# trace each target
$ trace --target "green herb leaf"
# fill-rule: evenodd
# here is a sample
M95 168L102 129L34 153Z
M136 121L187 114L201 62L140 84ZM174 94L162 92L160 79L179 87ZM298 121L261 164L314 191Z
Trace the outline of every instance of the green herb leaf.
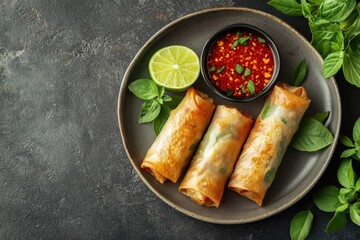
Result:
M330 112L328 111L324 112L319 112L314 115L313 118L317 120L323 124L324 124L327 119L328 119Z
M245 76L249 76L251 74L251 70L249 68L245 68L244 76L245 74Z
M239 75L243 72L243 68L240 64L236 64L235 71L236 69L236 71Z
M301 0L302 13L305 18L310 18L312 17L311 8L310 9L311 5L305 0Z
M336 212L344 212L349 208L349 204L347 203L344 204L339 206L336 210Z
M266 183L272 183L275 177L276 171L278 169L274 167L272 168L266 172L265 177L265 179L264 179Z
M248 40L252 37L248 36L246 37L240 37L238 40L238 41L241 45L246 46L248 45Z
M322 70L324 78L328 78L336 74L340 69L343 63L344 56L344 52L342 51L337 51L339 52L334 52L329 54L324 60L322 67Z
M225 69L225 66L221 66L221 67L215 72L220 73Z
M158 116L154 119L153 124L154 131L156 135L159 135L168 118L170 114L171 109L167 106L166 105L162 105L161 108L161 110Z
M310 152L317 151L330 145L334 140L334 139L330 131L320 122L313 118L306 118L301 121L299 128L295 134L291 142L291 146L300 151L305 151Z
M167 95L165 95L164 97L163 95L163 100L164 102L168 102L172 101L172 97Z
M165 92L165 88L164 87L160 87L159 90L159 98L162 98L164 96Z
M356 0L324 0L321 5L319 10L320 14L320 17L327 20L331 22L339 22L346 19L352 12L356 4Z
M161 110L161 105L158 101L152 100L148 100L150 101L146 101L142 104L141 109L140 116L138 120L138 123L145 123L153 121L159 114Z
M329 233L337 231L343 228L346 224L346 216L344 212L335 212L333 217L327 225L326 230L327 233Z
M338 180L341 185L346 188L350 188L354 187L355 183L355 173L352 166L352 162L351 159L350 159L346 158L348 159L343 159L341 163L337 172L337 174Z
M352 149L347 149L343 151L340 157L341 158L347 158L352 156L356 154L357 153L357 149L355 148L350 148Z
M267 117L272 114L275 109L276 109L277 105L273 104L272 106L270 102L271 101L266 101L262 111L260 117L261 120L265 119Z
M358 87L360 87L360 46L353 44L355 46L351 47L346 47L345 52L343 63L343 73L345 77L346 80L350 83ZM358 35L358 36L351 40L351 42L356 42L360 45L360 35Z
M232 43L231 48L232 49L233 49L237 47L239 43L238 39L237 39Z
M306 239L306 238L309 234L311 230L313 221L313 214L309 211L301 211L296 214L293 218L290 225L290 234L291 240L301 240Z
M322 56L324 58L329 54L333 52L342 51L344 48L344 38L341 30L338 24L332 23L322 19L309 19L309 26L312 33L312 39L311 43Z
M264 38L260 37L258 37L258 41L261 43L266 43L266 40Z
M353 130L353 134L352 132L354 142L359 145L360 145L360 118L358 118L354 125Z
M354 189L354 188L349 189L345 188L341 188L339 192L339 199L340 203L344 204L348 204L352 202L356 197L356 193Z
M325 186L313 192L313 200L317 207L321 210L325 212L334 212L341 204L338 197L339 193L339 189L337 187L333 186Z
M210 73L211 72L216 70L215 66L211 66L209 69Z
M350 209L350 217L353 223L357 224L356 225L360 226L360 202L357 202L351 206Z
M292 79L291 81L292 85L297 86L303 85L302 84L305 78L307 71L306 60L304 59L298 63L292 73Z
M227 89L226 91L226 95L230 97L231 96L233 95L234 91L230 89Z
M294 0L272 0L267 3L285 14L292 16L302 16L302 9L301 5Z
M150 100L154 98L159 96L159 93L158 88L154 81L146 79L139 79L135 81L131 83L130 83L128 87L131 92L137 97L143 100Z
M227 169L226 165L225 167L221 167L219 170L220 173L222 174L226 174L227 170Z
M355 147L355 146L351 139L348 137L344 135L340 135L340 140L342 144L348 147Z
M252 80L248 80L247 87L247 88L251 94L254 94L255 90L255 85L253 81Z

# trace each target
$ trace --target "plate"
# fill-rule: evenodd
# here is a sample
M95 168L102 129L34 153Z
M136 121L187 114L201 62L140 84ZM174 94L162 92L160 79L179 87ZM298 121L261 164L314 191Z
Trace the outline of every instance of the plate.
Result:
M124 146L131 163L145 184L162 200L177 210L194 218L213 223L228 224L237 224L257 221L271 216L284 210L298 201L312 188L322 175L330 161L336 145L339 134L341 119L341 106L339 92L334 78L324 79L321 72L322 58L305 38L290 26L281 20L269 14L257 10L246 8L231 7L211 9L198 12L185 16L170 23L155 34L140 50L130 64L123 77L118 100L118 114L119 126ZM279 48L281 63L281 69L279 75L279 81L289 82L292 70L302 59L306 60L308 66L306 79L303 85L307 90L312 102L304 116L310 116L321 111L331 111L326 124L334 136L335 140L333 144L324 150L313 153L300 152L290 147L288 148L272 185L267 192L262 207L253 202L226 188L219 208L209 208L199 205L177 191L181 178L176 185L168 181L161 185L154 177L142 170L140 166L147 151L155 139L155 135L151 124L138 124L137 120L141 103L127 88L129 83L140 78L150 78L147 67L150 58L155 51L166 46L175 44L189 46L200 56L201 50L208 39L216 32L229 24L244 23L251 24L266 31L272 38ZM234 103L221 99L207 87L201 76L193 86L211 96L216 104L228 104L248 112L256 118L264 103L264 98L248 103Z

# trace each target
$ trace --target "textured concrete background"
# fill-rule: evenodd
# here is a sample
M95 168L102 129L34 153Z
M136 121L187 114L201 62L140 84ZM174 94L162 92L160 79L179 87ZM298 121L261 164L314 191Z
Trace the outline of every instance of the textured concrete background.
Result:
M222 6L247 6L267 11L284 19L309 38L305 19L287 17L267 6L265 1L238 1L224 0L218 1L182 0L174 1L158 0L152 1L137 0L0 0L0 239L223 239L287 239L291 219L296 212L310 208L316 217L310 239L338 238L345 239L360 239L360 229L349 221L345 230L328 236L323 232L332 215L318 211L312 202L310 194L289 209L273 217L256 223L231 226L210 224L190 218L166 205L149 190L136 174L128 160L122 145L116 117L116 106L119 87L124 72L140 47L160 28L179 17L198 10ZM352 125L360 114L359 107L348 108L351 102L359 102L359 90L346 83L338 76L340 90L350 94L343 94L344 116L343 132L350 135ZM336 182L335 172L339 164L332 163L320 182L329 184ZM333 158L339 156L340 148Z

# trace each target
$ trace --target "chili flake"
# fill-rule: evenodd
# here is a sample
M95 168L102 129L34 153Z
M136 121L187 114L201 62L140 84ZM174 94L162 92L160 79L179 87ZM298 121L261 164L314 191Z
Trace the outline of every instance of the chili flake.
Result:
M250 30L245 30L240 32L236 31L229 32L222 35L218 38L211 48L207 60L208 70L211 74L212 80L215 86L221 91L231 96L240 98L255 95L263 90L272 77L274 68L274 60L273 53L269 45L260 33Z

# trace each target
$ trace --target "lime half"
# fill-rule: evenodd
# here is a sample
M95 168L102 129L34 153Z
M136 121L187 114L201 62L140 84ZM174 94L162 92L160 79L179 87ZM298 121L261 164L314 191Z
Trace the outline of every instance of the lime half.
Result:
M199 57L197 55L193 50L187 47L183 46L175 45L165 47L158 50L151 58L149 62L149 70L151 77L159 86L164 86L167 90L176 91L181 91L185 90L191 86L197 79L199 77L200 71Z

